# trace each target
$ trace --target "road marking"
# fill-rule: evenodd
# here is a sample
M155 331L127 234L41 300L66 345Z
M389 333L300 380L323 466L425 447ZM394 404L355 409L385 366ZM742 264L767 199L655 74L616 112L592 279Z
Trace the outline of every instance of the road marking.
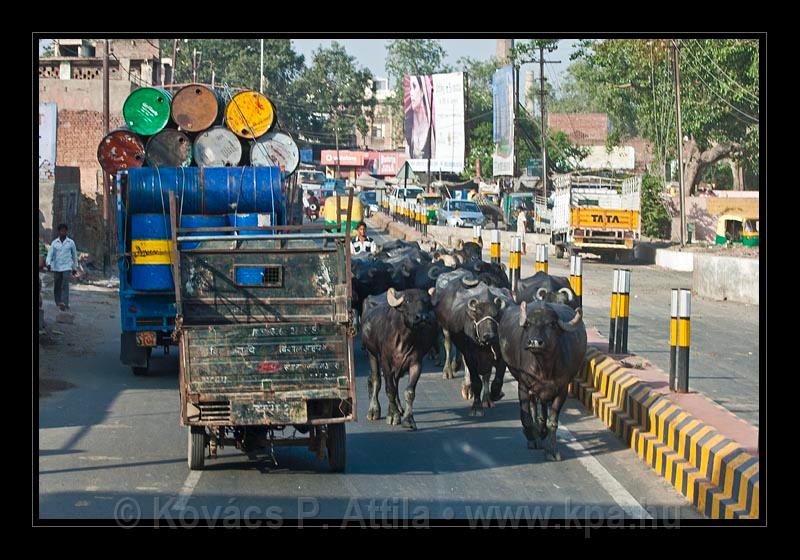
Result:
M181 511L185 509L189 499L199 481L202 471L191 471L186 479L175 503L172 507L173 510Z
M558 434L568 447L577 453L577 459L600 484L603 488L625 512L629 516L635 519L653 519L643 506L615 479L595 457L591 455L566 427L561 424L558 428L560 433Z

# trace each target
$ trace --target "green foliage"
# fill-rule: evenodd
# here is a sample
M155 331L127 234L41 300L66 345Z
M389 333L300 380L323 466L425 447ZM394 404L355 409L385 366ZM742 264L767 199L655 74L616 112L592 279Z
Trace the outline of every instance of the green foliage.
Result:
M724 162L707 167L702 180L713 183L715 190L731 190L733 187L733 173L730 164Z
M642 182L641 204L642 226L642 233L650 237L662 239L669 239L671 232L671 217L665 206L663 199L661 195L664 191L664 187L660 178L652 175L645 175Z
M578 60L569 68L580 96L609 114L615 128L623 135L640 135L653 142L656 159L662 162L675 155L676 144L672 46L671 40L608 39L582 41L573 58ZM680 41L681 59L681 105L683 132L685 136L694 137L702 151L717 143L732 141L745 146L741 158L758 167L758 138L759 52L757 40L685 39Z

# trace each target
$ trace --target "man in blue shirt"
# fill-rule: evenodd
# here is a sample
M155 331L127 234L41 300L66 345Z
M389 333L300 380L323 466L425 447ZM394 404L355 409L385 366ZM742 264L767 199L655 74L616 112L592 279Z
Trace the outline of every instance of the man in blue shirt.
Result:
M54 273L54 294L55 302L61 311L69 309L69 274L77 277L78 263L77 250L74 241L66 236L68 229L66 224L59 224L58 229L59 237L52 241L46 259L46 268Z

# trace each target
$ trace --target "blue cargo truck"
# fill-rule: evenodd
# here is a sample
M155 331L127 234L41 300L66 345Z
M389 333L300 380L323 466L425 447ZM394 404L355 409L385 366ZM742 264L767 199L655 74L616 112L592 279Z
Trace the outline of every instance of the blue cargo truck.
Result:
M244 167L156 168L143 167L121 172L117 175L117 245L121 318L120 361L138 375L144 375L149 369L152 350L161 346L167 354L173 341L176 313L176 300L171 268L172 251L169 212L169 192L175 193L180 227L260 227L286 224L285 177L278 167ZM247 235L256 231L233 230L230 235ZM184 243L182 249L193 249L203 244L199 243Z

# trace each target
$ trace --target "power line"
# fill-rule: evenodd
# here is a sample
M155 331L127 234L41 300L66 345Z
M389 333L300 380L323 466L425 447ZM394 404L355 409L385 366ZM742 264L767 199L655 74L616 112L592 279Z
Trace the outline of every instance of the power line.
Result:
M713 59L707 52L699 41L700 40L695 40L695 44L697 47L710 62L726 77L735 85L747 96L758 104L759 102L759 98L750 92L735 79L724 71Z

